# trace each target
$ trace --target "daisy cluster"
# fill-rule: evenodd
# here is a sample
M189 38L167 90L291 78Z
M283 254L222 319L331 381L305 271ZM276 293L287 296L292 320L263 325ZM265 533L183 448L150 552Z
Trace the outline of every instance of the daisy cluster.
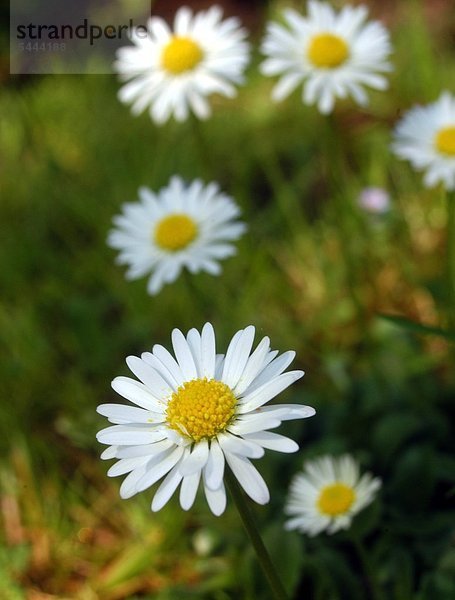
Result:
M121 101L132 105L132 112L137 114L149 108L151 118L160 125L173 116L180 121L187 119L190 111L203 120L211 114L207 98L215 93L230 97L236 94L236 85L244 83L244 74L250 60L250 45L246 42L247 34L237 18L222 19L222 10L217 5L207 10L195 14L186 6L177 11L172 28L161 18L153 17L148 21L148 37L134 33L131 40L134 45L119 50L115 68L121 78L128 82L120 89L119 97ZM283 11L284 23L269 22L261 48L262 54L266 57L260 68L265 76L282 76L272 95L273 100L280 101L300 85L303 85L302 98L306 104L316 104L321 112L328 113L333 110L335 99L350 96L362 106L369 100L363 87L382 90L388 86L384 74L391 70L389 59L391 48L388 31L380 22L368 21L367 7L344 7L338 14L328 3L310 0L308 4L308 15L304 16L291 9Z
M148 108L152 119L160 125L172 117L179 121L186 120L191 112L200 119L207 119L211 113L208 98L214 94L232 97L237 94L237 86L245 82L245 71L249 64L251 47L247 41L247 32L234 17L223 19L221 7L213 7L195 14L186 6L177 11L172 28L159 16L149 19L147 37L132 33L133 46L119 49L115 68L122 80L127 82L119 91L119 100L132 105L133 114L139 114ZM315 105L322 114L332 113L336 100L350 97L361 107L368 103L367 89L384 90L389 86L386 76L392 69L390 58L392 51L389 33L380 22L368 19L368 9L364 6L344 6L338 12L327 2L308 0L306 15L291 9L283 9L280 21L269 21L259 49L265 58L259 68L263 76L280 77L272 92L272 100L280 102L300 86L302 101L308 105ZM455 189L455 98L445 91L433 105L416 107L403 117L395 129L393 149L398 157L409 160L416 169L424 171L424 182L429 188L441 182L449 190Z
M262 457L266 449L288 453L298 451L296 442L272 431L284 421L313 416L315 409L304 405L267 403L303 376L303 371L287 371L295 353L272 351L269 338L263 338L254 349L255 328L250 326L236 332L224 353L217 353L214 328L208 323L199 331L193 328L185 334L176 328L171 335L173 354L159 344L139 357L128 356L127 363L135 378L115 377L111 387L133 405L103 404L97 410L112 424L98 433L98 440L108 446L101 458L118 460L109 470L108 476L126 475L119 492L126 499L161 481L151 504L153 512L162 509L179 487L180 506L187 511L193 504L201 486L211 511L218 516L226 509L224 474L227 467L250 498L262 505L270 500L267 485L251 461ZM115 68L124 84L118 93L121 101L131 105L134 115L148 110L153 121L161 126L172 117L181 122L193 116L204 120L211 115L210 99L215 93L232 99L237 93L237 87L244 83L252 49L247 32L236 17L224 18L219 6L195 13L188 7L179 8L171 25L157 16L149 19L147 37L134 32L131 46L119 49ZM262 75L279 78L272 91L272 100L279 103L299 88L303 104L316 106L323 115L333 112L336 102L349 97L362 107L368 103L367 89L386 90L392 50L389 33L380 22L369 20L366 6L345 6L337 11L327 2L309 0L305 14L286 8L277 20L269 22L259 48L263 59L259 69ZM235 242L247 231L236 202L215 182L187 181L174 174L167 185L156 192L146 187L139 188L139 201L124 205L108 237L108 244L118 251L118 262L127 266L126 278L148 277L147 291L153 296L177 279L184 268L193 274L203 271L219 276L222 261L236 253ZM285 511L290 518L285 526L312 535L348 528L355 514L372 502L382 483L368 473L362 476L353 456L310 459L292 482ZM432 105L414 108L404 116L395 129L393 151L424 172L424 183L430 187L441 182L449 189L455 189L455 97L447 91ZM391 200L386 189L368 187L359 195L358 204L365 210L377 214L388 212Z

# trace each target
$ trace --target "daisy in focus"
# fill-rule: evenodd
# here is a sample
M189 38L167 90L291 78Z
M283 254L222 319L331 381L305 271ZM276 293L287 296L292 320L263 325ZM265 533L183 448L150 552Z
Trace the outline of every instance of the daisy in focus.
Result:
M308 4L308 16L304 17L292 9L284 10L285 26L274 22L268 24L266 35L262 45L262 51L267 57L260 67L264 75L271 76L282 75L271 95L275 101L282 101L303 82L302 101L306 104L316 104L321 113L326 114L333 110L336 98L345 98L350 95L359 105L367 105L368 99L364 86L383 91L389 85L383 74L391 70L391 66L388 60L391 50L389 34L383 25L375 21L366 22L368 12L365 6L344 6L338 14L328 3L310 0Z
M394 134L393 150L398 157L409 161L416 170L424 171L424 184L429 188L441 183L449 190L455 190L455 96L445 90L437 101L426 106L417 106L408 111L397 125Z
M292 517L284 524L287 530L296 529L313 537L326 529L328 534L332 534L342 529L348 529L354 516L373 501L377 492L381 485L380 479L374 478L368 473L360 476L358 465L352 457L348 455L336 458L327 456L305 462L303 472L298 473L291 482L288 499L285 508L285 513Z
M156 512L165 505L180 485L180 505L186 511L192 506L201 481L209 507L215 515L223 514L226 504L226 494L223 478L226 463L248 496L261 505L269 501L269 491L262 477L250 460L263 457L264 448L287 453L297 451L298 446L293 440L270 431L280 425L282 421L309 417L316 413L312 407L290 404L264 406L303 375L302 371L285 371L296 354L290 351L280 354L270 349L270 340L265 336L252 353L255 329L252 325L237 332L232 339L225 354L216 354L214 329L208 322L200 332L192 328L186 336L176 328L172 333L173 355L160 345L153 346L152 352L144 352L140 358L133 356L127 357L127 364L138 380L127 377L116 377L112 383L112 389L135 405L103 404L96 409L114 425L100 431L97 436L98 441L109 446L102 455L103 459L114 458L119 460L108 471L109 476L127 475L120 488L121 498L128 498L148 488L164 477L153 498L151 509Z
M149 107L151 118L158 124L164 123L172 116L179 121L186 121L191 111L200 119L207 119L211 112L207 97L215 93L230 97L236 96L236 85L243 83L243 73L249 61L249 47L246 41L247 33L240 25L239 19L232 17L222 21L223 14L220 7L215 6L195 14L187 7L182 7L176 12L172 31L164 20L153 16L148 23L148 34L137 29L131 37L134 46L119 49L114 67L122 80L128 82L119 90L119 98L123 103L132 104L132 112L137 115Z
M244 232L247 226L236 219L240 212L238 207L232 199L220 191L218 185L212 182L205 186L200 180L195 180L187 186L179 176L173 176L168 185L156 194L144 187L139 189L140 202L124 204L122 214L114 217L113 221L116 227L108 234L108 245L120 251L117 262L130 266L125 276L129 279L137 279L151 272L146 290L152 295L157 294L165 284L173 282L185 267L192 273L204 271L217 276L221 271L218 261L235 254L235 248L230 242L238 239Z

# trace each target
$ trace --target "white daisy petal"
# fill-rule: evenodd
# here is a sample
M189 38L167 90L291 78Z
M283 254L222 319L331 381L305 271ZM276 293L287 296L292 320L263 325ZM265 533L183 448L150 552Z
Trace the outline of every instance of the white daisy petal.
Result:
M100 458L103 460L110 460L108 459L116 458L118 449L118 446L110 446L107 448L101 453Z
M196 376L201 378L201 362L202 358L201 353L201 336L197 330L194 328L188 332L187 337L187 342L191 352L196 371Z
M142 384L130 378L119 376L114 379L111 383L112 388L119 394L128 400L140 407L150 411L160 413L162 409L159 398L153 395L152 391Z
M154 442L150 444L145 444L126 446L122 446L118 448L116 456L118 458L130 458L142 456L148 456L150 457L162 452L174 446L174 443L167 437L159 441Z
M155 358L158 359L172 376L178 387L184 382L184 377L180 367L177 362L167 350L163 346L159 345L154 345L152 350Z
M249 433L253 433L258 431L272 429L278 427L281 423L281 419L274 418L267 415L255 414L246 415L246 418L236 420L234 423L229 426L229 431L237 435L242 436Z
M232 388L235 388L241 376L249 358L254 339L255 331L255 327L251 326L236 334L228 348L223 368L222 381Z
M146 465L132 471L131 471L123 481L119 491L121 499L127 499L135 495L140 490L137 490L137 482L143 477L146 472Z
M141 456L142 457L129 458L120 460L116 463L108 470L107 475L110 477L114 477L128 473L136 469L145 465L150 458Z
M304 375L302 371L293 371L278 376L246 396L242 401L238 409L238 414L245 414L258 408L280 393Z
M97 412L101 415L106 416L110 422L115 424L138 423L146 423L151 422L152 415L156 417L161 416L157 413L152 413L143 409L124 405L114 404L104 404L97 407Z
M259 504L265 504L269 501L270 497L268 489L262 477L257 470L246 457L237 456L236 454L225 453L226 460L234 475L242 487L249 497Z
M151 506L151 510L154 512L160 511L173 495L183 478L179 471L178 464L166 475L155 494Z
M245 435L245 440L246 439L260 445L265 448L281 452L288 453L296 452L299 448L298 444L289 438L269 431L263 431Z
M252 382L256 378L263 367L265 358L270 349L270 340L266 337L259 343L255 350L251 355L243 371L243 372L234 389L235 393L241 396L248 388Z
M183 374L185 380L190 380L197 377L197 370L194 359L187 341L180 330L174 329L172 333L172 342L175 355Z
M166 435L161 430L148 426L138 426L134 424L129 424L127 425L114 425L98 432L97 437L98 441L105 444L114 445L124 445L147 444L163 439Z
M313 407L302 405L282 404L278 405L264 406L260 408L261 413L268 418L273 418L278 419L281 421L292 420L296 419L307 418L315 415L316 411Z
M220 487L213 491L204 481L204 490L209 507L212 512L215 516L220 516L224 512L226 505L226 496L225 487L223 483L221 483Z
M215 438L211 443L208 459L204 469L204 480L206 484L211 490L215 490L219 488L223 480L225 463L224 455L217 440Z
M139 358L134 356L128 356L126 360L128 366L134 374L148 389L153 390L153 395L157 398L165 398L172 394L172 389L168 383L164 380L158 372L145 362Z
M143 352L141 355L142 360L151 366L162 376L172 389L174 392L179 386L179 384L172 373L155 355L150 352ZM180 370L177 375L180 379L181 382L182 376Z
M209 448L207 440L202 440L195 445L192 451L181 463L180 468L180 472L185 476L190 475L196 472L201 470L205 465L208 459L209 455Z
M225 453L231 453L250 458L261 458L264 454L263 448L257 444L251 441L250 442L227 432L218 435L218 441L221 448Z
M137 483L136 486L137 491L143 491L152 485L171 470L180 460L185 450L179 446L169 451L165 451L162 455L154 456L148 463L146 472Z
M295 351L288 351L276 357L271 353L267 356L268 362L264 361L263 367L259 374L256 377L253 383L246 389L246 394L252 393L252 392L279 375L291 364L295 357Z
M195 500L197 491L199 484L201 476L201 472L200 470L184 477L182 483L180 491L180 504L183 510L189 510L192 506Z
M201 335L201 377L206 377L209 379L214 378L216 352L215 345L215 335L213 327L211 324L207 323L203 327Z

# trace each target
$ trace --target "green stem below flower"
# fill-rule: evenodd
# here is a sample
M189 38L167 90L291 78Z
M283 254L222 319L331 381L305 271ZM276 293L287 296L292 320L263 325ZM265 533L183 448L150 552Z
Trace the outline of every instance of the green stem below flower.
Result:
M360 266L356 255L355 240L358 232L353 229L351 225L357 219L353 213L350 200L347 196L348 185L347 166L342 145L342 137L333 114L329 114L326 119L325 134L322 139L323 160L325 166L328 189L332 196L333 210L338 225L337 230L344 260L346 287L349 294L359 322L365 335L368 335L368 319L361 295L361 289L358 277Z
M352 537L351 540L355 549L360 562L361 563L369 593L368 596L373 600L385 600L376 578L374 571L363 543L358 537Z
M455 192L446 191L447 209L447 279L449 294L449 304L448 319L449 327L452 331L455 330Z
M235 477L229 469L226 469L225 478L228 488L233 499L255 551L259 562L262 568L274 597L277 600L287 600L287 596L282 583L272 562L269 554L265 546L254 521L253 516L243 493Z

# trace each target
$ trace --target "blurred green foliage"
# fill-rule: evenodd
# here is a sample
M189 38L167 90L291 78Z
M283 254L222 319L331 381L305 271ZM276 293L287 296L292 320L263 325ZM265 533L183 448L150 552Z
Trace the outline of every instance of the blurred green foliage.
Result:
M212 320L222 349L237 329L254 323L260 336L270 335L274 349L297 351L296 367L306 369L306 378L283 398L316 406L317 417L281 428L300 442L303 450L295 456L267 454L259 466L272 492L271 504L256 511L261 530L294 598L355 600L370 597L361 558L351 543L352 534L363 540L384 599L448 600L455 597L454 500L455 485L453 344L443 337L380 318L383 313L446 331L449 309L445 283L445 205L441 190L424 190L419 176L389 153L390 134L398 115L414 103L434 101L441 89L455 90L451 25L435 12L429 20L418 1L383 5L393 35L395 68L388 93L373 93L367 111L341 102L332 121L343 158L342 186L331 187L333 166L327 120L301 103L297 93L278 106L269 101L272 83L257 75L258 56L236 101L215 100L214 118L198 125L203 144L194 135L194 122L155 127L146 115L134 119L116 100L117 82L109 76L16 77L9 80L0 98L1 242L0 267L2 286L0 333L3 400L0 406L2 513L0 584L12 598L78 598L82 600L131 598L186 599L268 598L266 588L233 507L216 520L202 501L187 515L173 501L155 516L149 512L150 493L123 503L118 497L118 482L105 478L106 465L99 462L95 433L103 424L94 407L115 397L108 383L115 375L128 373L123 359L160 343L168 346L172 327L186 329ZM222 277L183 277L155 298L147 297L144 280L127 282L105 240L113 217L123 202L135 200L139 185L160 189L173 173L215 181L239 203L250 231L239 244L238 255L224 263ZM282 507L290 479L306 457L349 451L384 482L378 500L356 518L351 532L311 539L282 531ZM393 196L391 212L379 217L362 212L355 201L362 187L381 185Z

